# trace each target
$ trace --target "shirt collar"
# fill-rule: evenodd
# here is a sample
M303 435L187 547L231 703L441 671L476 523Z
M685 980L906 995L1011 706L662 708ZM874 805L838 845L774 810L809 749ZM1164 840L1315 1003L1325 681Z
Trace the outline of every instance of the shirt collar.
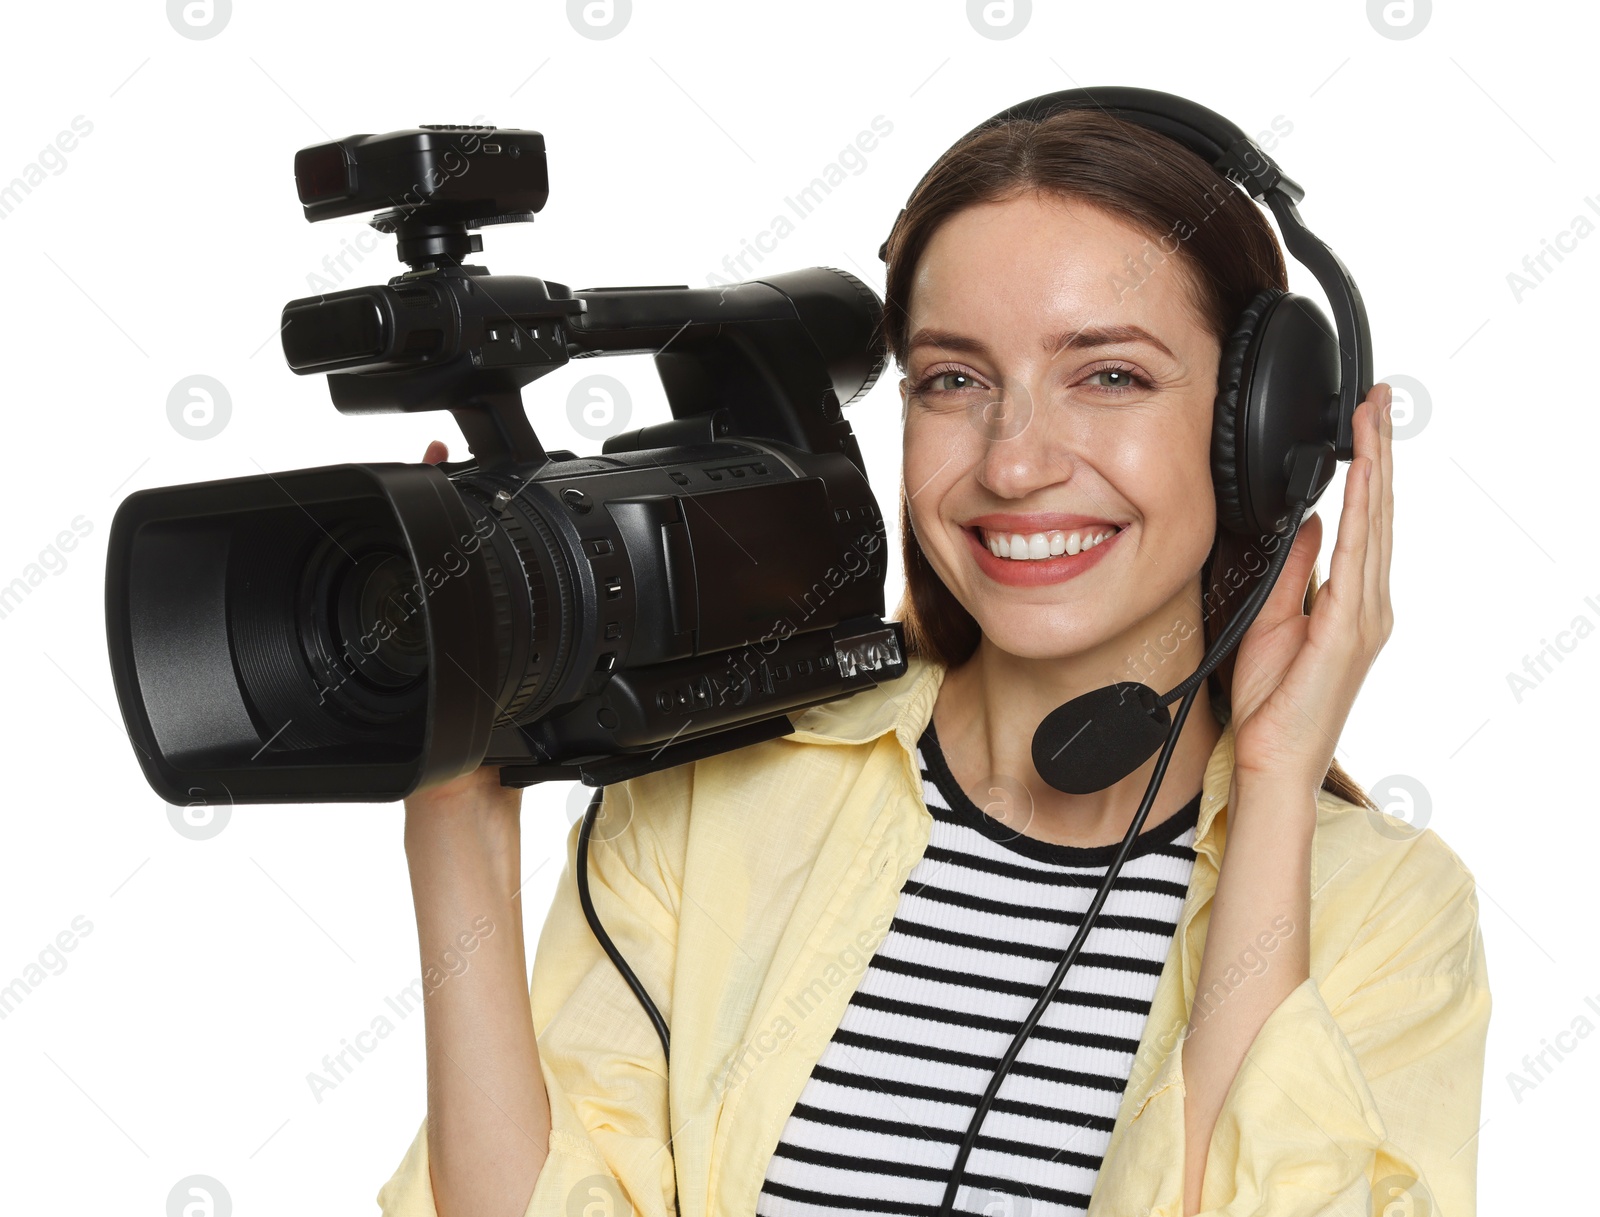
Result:
M844 698L808 708L791 717L795 727L792 737L815 743L856 744L867 742L892 731L908 754L913 755L931 715L946 668L925 656L908 656L907 671L900 677ZM1220 835L1224 827L1215 824L1219 813L1224 809L1231 784L1234 760L1234 736L1231 722L1224 726L1205 769L1195 839L1197 850L1219 860L1221 840L1210 840L1214 825Z

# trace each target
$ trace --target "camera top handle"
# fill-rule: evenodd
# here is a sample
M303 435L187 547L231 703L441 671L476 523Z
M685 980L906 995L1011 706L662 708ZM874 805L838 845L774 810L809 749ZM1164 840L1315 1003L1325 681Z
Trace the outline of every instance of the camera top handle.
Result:
M483 246L473 227L532 219L549 196L543 139L538 132L480 127L425 127L378 136L361 135L301 150L296 157L296 182L308 221L353 214L402 200L370 221L399 239L399 256L413 268L387 283L298 299L284 305L281 338L287 362L297 374L326 374L334 404L345 414L450 409L481 469L515 463L527 474L550 461L521 407L521 388L574 358L652 352L674 416L672 422L610 438L602 451L625 451L729 434L776 440L814 452L840 451L865 472L858 444L840 409L871 389L884 365L880 302L871 290L847 272L815 267L724 287L627 287L580 290L530 276L500 276L460 261Z

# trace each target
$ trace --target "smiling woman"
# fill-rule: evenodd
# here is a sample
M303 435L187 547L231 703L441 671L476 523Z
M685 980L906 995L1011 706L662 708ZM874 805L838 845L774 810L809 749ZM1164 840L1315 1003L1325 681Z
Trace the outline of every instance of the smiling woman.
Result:
M606 787L587 857L576 830L524 993L517 797L484 772L409 797L405 836L424 955L479 911L507 926L428 1007L429 1117L379 1200L389 1217L631 1212L652 1217L1002 1214L1006 1217L1300 1217L1399 1210L1471 1217L1488 988L1472 877L1433 831L1395 831L1332 759L1364 675L1388 637L1393 447L1386 385L1367 394L1350 312L1340 310L1338 351L1311 325L1326 360L1293 360L1289 379L1248 375L1280 317L1303 316L1271 228L1245 194L1186 144L1099 111L1098 93L1069 110L985 123L930 169L886 241L885 341L902 368L906 675L794 716L792 734ZM1120 680L1153 638L1161 658L1139 676L1163 697L1185 687L1169 750L1104 785L1046 782L1032 752L1041 723L1061 704ZM1298 483L1303 446L1247 470L1251 431L1239 421L1268 382L1312 421L1316 470ZM1314 500L1324 450L1348 443L1350 463L1328 582L1317 591L1318 516L1290 531L1260 524ZM1190 676L1257 585L1272 592L1213 680ZM1115 740L1061 762L1093 770ZM1328 384L1336 385L1340 442L1328 439ZM1210 115L1179 99L1142 95L1192 115ZM596 941L585 900L610 939Z
M1076 498L1120 532L1142 514L1134 540L1140 558L1122 577L1140 576L1134 611L1145 618L1176 597L1179 618L1199 616L1201 604L1188 599L1190 576L1209 557L1218 574L1230 564L1226 534L1217 527L1212 489L1209 463L1219 355L1245 309L1262 289L1288 286L1283 256L1265 220L1245 195L1183 147L1139 127L1094 112L1072 111L1044 122L986 130L933 168L887 242L886 340L904 369L906 471L900 511L908 596L902 606L910 648L954 667L972 657L982 634L956 564L941 559L950 526L969 527L976 521L959 516L941 528L922 504L976 463L985 446L991 500L1020 479L1075 480ZM1056 620L1087 639L1123 606L1096 588L1101 620L1086 619L1071 600L1054 600ZM1143 249L1175 232L1188 234L1176 252L1127 291L1127 272ZM1209 637L1250 588L1242 585L1207 601ZM1105 453L1091 464L1083 452Z
M1093 111L1070 111L1040 123L991 128L952 150L930 172L885 245L888 275L884 328L887 344L909 376L902 384L906 461L899 519L907 587L900 609L910 651L958 668L976 653L982 632L955 568L929 558L911 506L943 472L973 465L972 445L1026 435L1018 445L990 444L1000 480L1025 457L1067 476L1067 458L1049 447L1051 436L1114 455L1115 466L1097 461L1078 477L1077 491L1088 503L1127 502L1116 489L1124 480L1178 509L1145 522L1133 539L1142 594L1132 602L1142 618L1163 615L1149 600L1164 592L1168 617L1198 638L1190 660L1215 638L1266 569L1276 537L1246 538L1221 528L1214 505L1208 456L1218 440L1213 410L1220 353L1261 291L1288 287L1283 253L1262 214L1238 188L1181 146L1141 127ZM1092 564L1055 561L1016 569L982 560L981 549L1015 560L1011 542L1021 534L1030 560L1080 552L1049 530L1084 527L1119 541L1129 519L1098 520L1052 514L993 513L960 521L985 579L1018 587L1059 583ZM1321 786L1345 799L1372 808L1368 797L1333 759ZM1007 335L1014 349L1041 334L1028 359L1000 366L981 334ZM1127 679L1126 657L1142 648L1106 644L1100 680ZM957 415L964 425L965 461L927 428ZM1210 681L1211 701L1224 704L1235 661L1229 656ZM1088 632L1096 628L1067 598L1054 610ZM1196 598L1183 574L1207 545ZM1040 305L1064 312L1059 329L1040 319ZM1312 569L1303 608L1310 613L1319 581ZM1154 240L1165 256L1153 264L1147 254ZM912 295L921 312L912 334ZM1053 243L1065 257L1040 256Z
M1035 120L986 123L930 168L886 241L885 341L902 368L904 455L900 518L907 587L900 611L909 651L944 670L925 739L951 785L951 800L983 807L1031 840L1087 850L1123 836L1155 761L1094 795L1062 795L1033 765L1034 728L1057 704L1130 675L1126 661L1152 635L1177 639L1162 670L1140 676L1165 691L1193 670L1267 567L1280 538L1226 528L1214 473L1231 461L1233 404L1244 346L1287 284L1284 258L1266 220L1245 194L1179 142L1092 108L1073 108ZM1340 840L1374 805L1331 756L1341 722L1390 627L1387 585L1390 520L1388 391L1382 385L1361 408L1329 600L1320 606L1315 564L1321 522L1308 520L1261 619L1197 694L1203 712L1182 731L1141 841L1185 820L1193 793L1226 778L1227 802L1174 839L1186 856L1183 923L1150 920L1155 943L1198 970L1193 997L1118 983L1149 945L1094 937L1045 1021L1066 1043L1023 1047L1015 1072L1059 1078L1057 1090L1007 1077L966 1170L969 1183L1078 1210L1183 1212L1298 1213L1281 1189L1305 1186L1308 1213L1391 1180L1456 1212L1473 1205L1472 1124L1453 1129L1446 1154L1430 1152L1440 1132L1406 1088L1437 1083L1476 1113L1489 1004L1470 877L1443 845L1424 867L1422 922L1438 915L1454 927L1447 938L1407 944L1409 981L1389 993L1399 1003L1425 973L1423 1010L1449 1010L1444 1040L1416 1034L1411 1068L1350 1052L1398 1009L1331 1018L1338 935L1369 932L1335 887L1313 907L1310 874L1334 874L1355 856ZM1388 1134L1332 1171L1323 1161L1332 1117L1297 1138L1277 1101L1251 1106L1253 1069L1288 1093L1304 1075L1273 1051L1297 1043L1303 1067L1331 1022L1337 1029L1328 1067L1355 1071L1359 1095L1308 1085L1302 1109L1346 1108ZM886 1142L882 1159L848 1179L820 1164L773 1166L774 1214L802 1213L872 1194L872 1176L907 1164ZM960 1109L1026 1004L955 1000L951 1007L999 1014L1002 1027L940 1036L972 1069L949 1075L945 1103ZM1037 993L1047 972L895 941L882 950L913 953L929 979L976 969ZM1083 1094L1084 1084L1139 1098L1145 1133L1113 1155L1116 1106ZM833 1060L828 1083L894 1092L900 1066ZM910 1024L877 1026L875 1048L926 1063ZM1251 935L1287 943L1269 967L1245 977L1229 962L1255 952ZM991 900L998 918L980 932L998 938L1023 915L977 881L966 898ZM784 1136L816 1150L828 1139L797 1113ZM1153 1074L1178 1081L1179 1102L1151 1105ZM963 858L947 853L939 887L960 889ZM796 1110L827 1103L820 1067ZM1133 999L1114 1028L1102 1007L1111 992ZM1045 876L1032 874L1008 899L1036 900ZM1104 1049L1139 1042L1126 1072ZM923 989L921 1018L937 1018L941 1000ZM1210 935L1186 930L1209 902ZM1051 1175L1029 1159L1047 1154L1064 1164ZM1225 810L1231 867L1220 871ZM1406 1037L1394 1023L1385 1053Z

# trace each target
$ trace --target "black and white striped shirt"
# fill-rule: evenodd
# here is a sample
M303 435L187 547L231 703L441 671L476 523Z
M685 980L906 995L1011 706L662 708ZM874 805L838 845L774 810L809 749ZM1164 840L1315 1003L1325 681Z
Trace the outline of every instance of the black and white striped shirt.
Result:
M757 1217L836 1217L843 1212L935 1217L966 1126L1006 1049L1057 965L1118 847L1063 847L1020 834L977 807L951 777L930 722L917 749L925 799L933 820L928 848L901 890L896 916L786 1124L760 1193ZM957 1212L1032 1217L1076 1217L1086 1210L1186 893L1193 863L1199 793L1183 809L1140 835L1073 969L1007 1075L982 1125L957 1198Z

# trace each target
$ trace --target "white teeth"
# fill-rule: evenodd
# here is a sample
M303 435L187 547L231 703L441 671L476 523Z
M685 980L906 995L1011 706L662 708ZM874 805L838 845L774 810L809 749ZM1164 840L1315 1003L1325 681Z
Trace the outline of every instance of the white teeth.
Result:
M1067 533L1057 530L1026 535L1018 533L1000 533L990 534L980 529L983 541L995 556L1019 560L1035 560L1063 554L1072 555L1086 551L1115 533L1115 529Z

